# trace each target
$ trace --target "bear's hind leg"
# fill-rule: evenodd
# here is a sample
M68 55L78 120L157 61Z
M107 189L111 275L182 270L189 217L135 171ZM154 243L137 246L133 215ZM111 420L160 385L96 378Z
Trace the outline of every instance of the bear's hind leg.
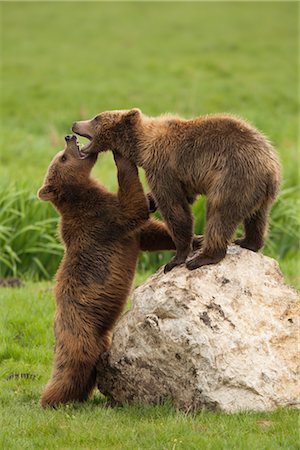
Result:
M45 388L41 398L41 403L42 407L54 407L76 401L81 402L87 400L96 383L96 369L95 365L85 363L77 361L76 364L69 364L68 362L60 367L55 366L53 375Z
M96 365L101 353L107 351L111 344L111 332L106 330L100 338L94 340L94 336L89 336L89 341L80 343L77 335L75 345L62 338L57 346L56 344L54 367L52 376L44 390L41 399L41 403L42 407L54 407L76 401L82 402L87 400L95 387L96 383Z
M250 217L244 220L245 237L240 239L235 240L235 244L239 245L242 247L250 250L256 252L263 247L265 237L267 233L267 229L268 215L269 207L266 205L264 205Z

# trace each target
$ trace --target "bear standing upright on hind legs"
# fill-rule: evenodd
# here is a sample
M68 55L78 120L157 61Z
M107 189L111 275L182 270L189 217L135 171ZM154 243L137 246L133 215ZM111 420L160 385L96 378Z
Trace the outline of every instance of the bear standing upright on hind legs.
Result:
M144 169L155 200L169 228L176 246L177 253L165 267L165 273L180 264L184 263L191 249L193 232L193 222L190 204L195 200L197 194L205 194L207 198L205 236L198 243L203 245L199 254L187 261L186 266L190 269L195 269L204 265L217 263L225 257L227 246L239 224L243 223L246 235L235 243L256 252L263 246L267 228L268 213L278 191L280 182L280 166L275 152L268 140L257 130L241 119L225 114L205 116L190 120L184 120L177 116L165 115L155 118L145 116L138 108L130 110L102 112L93 119L73 123L72 131L91 140L82 150L87 154L98 153L109 149L116 150Z
M138 256L140 250L151 251L176 248L164 223L149 219L149 204L139 180L136 165L115 153L119 187L117 195L109 192L94 179L90 175L98 155L92 155L86 158L81 153L75 136L67 136L65 149L56 155L50 165L43 185L38 193L39 199L51 202L58 211L61 217L60 229L65 248L64 256L56 276L55 294L56 298L56 309L54 329L55 337L55 356L52 376L42 394L41 403L44 407L86 400L94 389L96 381L96 365L101 354L109 348L113 326L121 314L131 288Z

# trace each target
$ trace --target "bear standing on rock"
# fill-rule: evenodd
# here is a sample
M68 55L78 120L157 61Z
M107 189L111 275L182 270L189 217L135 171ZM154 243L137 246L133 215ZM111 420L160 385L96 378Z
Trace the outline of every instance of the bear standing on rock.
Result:
M57 154L50 165L43 186L37 194L41 200L51 201L61 215L61 237L65 244L65 253L56 277L55 293L57 306L54 325L55 341L55 358L52 376L43 393L41 400L42 407L55 406L73 401L85 401L94 388L96 380L96 364L101 354L109 348L111 339L111 331L123 308L130 290L136 266L139 250L153 250L176 249L164 223L149 219L149 206L139 179L136 165L115 153L115 160L118 171L119 190L117 195L109 192L89 176L97 158L96 154L86 157L81 153L75 136L66 136L66 149Z
M111 149L119 152L139 166L143 167L154 198L169 228L176 246L177 253L165 267L165 273L180 264L184 263L191 250L193 231L193 223L190 205L198 194L205 194L207 198L205 232L200 252L186 263L187 269L195 269L203 265L217 263L225 256L228 245L238 225L243 222L246 237L235 242L244 247L257 252L263 245L267 229L268 213L278 191L280 182L280 166L276 155L270 143L260 132L244 121L229 115L210 115L190 120L185 120L175 116L165 115L155 118L145 116L139 109L103 112L93 119L73 123L72 131L89 139L89 143L81 149L89 155Z

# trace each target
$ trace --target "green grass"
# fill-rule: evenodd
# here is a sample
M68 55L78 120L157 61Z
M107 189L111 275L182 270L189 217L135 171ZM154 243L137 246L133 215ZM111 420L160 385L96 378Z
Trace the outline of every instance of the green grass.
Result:
M33 280L44 279L52 279L56 271L63 252L63 246L59 243L57 234L58 216L51 205L38 201L35 194L27 188L19 190L12 185L2 190L0 198L0 246L2 250L0 257L0 276L20 276L24 278ZM295 189L282 189L273 207L270 219L270 232L264 248L264 253L277 259L286 275L287 281L296 287L300 287L300 279L297 271L298 257L298 234L300 223L300 201L294 198ZM170 258L170 252L163 252L159 253L144 253L140 255L138 270L142 273L155 270ZM195 230L197 234L202 234L204 229L205 203L204 199L200 199L193 207L195 218Z
M57 216L46 204L38 204L35 195L52 157L63 145L63 136L68 133L73 120L90 117L102 110L117 109L139 106L145 113L154 115L167 111L176 112L186 117L220 111L227 111L247 118L268 136L278 150L283 166L283 193L272 211L270 237L263 252L278 259L289 283L299 288L299 220L300 215L297 146L297 3L288 3L122 3L14 3L3 3L2 112L1 136L4 144L1 153L0 176L0 244L3 249L0 265L0 276L15 274L36 279L52 277L62 253L55 240ZM111 153L100 157L93 173L109 188L116 190L116 174ZM146 256L140 260L139 269L153 271L167 259L168 255ZM194 209L197 233L204 230L204 205L201 199ZM13 196L13 212L11 207L9 193Z
M57 216L51 206L37 200L36 195L52 157L64 145L63 136L68 133L73 120L90 117L103 110L139 107L148 115L169 111L188 117L223 111L234 113L249 120L269 137L279 152L283 168L282 191L271 212L270 235L263 252L278 260L288 282L299 288L299 236L300 220L298 159L297 155L298 75L297 56L298 18L296 2L184 2L180 3L120 2L2 2L1 108L0 195L0 276L17 275L29 280L51 279L63 251L56 237ZM199 449L299 449L297 434L297 414L289 409L267 414L245 414L229 415L204 412L194 416L175 411L171 406L108 408L104 399L97 394L87 405L42 412L38 403L40 393L50 374L53 355L52 325L54 306L50 283L30 283L20 290L0 289L0 448L28 448ZM110 189L116 190L117 182L112 156L109 152L99 158L93 174ZM136 280L140 282L162 264L168 255L142 255ZM204 228L204 199L194 206L197 233ZM6 379L11 373L32 372L38 378L28 380Z
M4 114L2 137L6 147L2 155L1 179L30 180L32 185L39 185L51 157L63 144L63 135L69 132L74 120L91 116L99 111L139 106L146 114L158 114L165 111L176 112L187 117L213 112L226 111L238 114L248 119L269 136L279 150L284 167L284 178L289 185L297 182L298 176L296 164L297 146L297 3L172 3L72 3L3 3L3 41L2 106ZM112 186L111 177L112 161L109 156L100 160L96 172L106 185Z
M121 408L109 408L104 397L97 392L87 404L70 406L48 411L41 410L39 403L39 396L50 375L53 355L53 346L52 323L54 311L51 283L29 283L24 289L2 289L0 308L0 448L6 449L121 449L187 449L240 449L244 450L263 449L297 449L298 436L297 421L298 413L292 410L280 410L270 413L247 413L230 415L206 411L189 415L176 410L169 404L157 407L143 406L125 406ZM37 377L26 379L8 378L11 374L28 373Z

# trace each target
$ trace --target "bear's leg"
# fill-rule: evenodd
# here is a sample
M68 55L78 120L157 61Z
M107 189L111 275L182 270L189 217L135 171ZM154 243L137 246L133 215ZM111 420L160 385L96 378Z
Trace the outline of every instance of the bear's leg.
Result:
M173 241L165 223L158 220L151 219L141 228L140 233L140 249L143 251L148 251L171 250L175 250L175 245Z
M56 345L54 365L52 376L44 390L41 399L41 403L42 407L55 407L61 404L65 404L76 401L82 402L88 399L94 388L96 383L96 365L101 353L109 349L111 338L111 332L104 332L102 337L89 336L88 342L81 342L80 336L74 336L74 343L70 337L66 338L62 337Z
M215 264L222 260L226 254L227 246L240 220L235 215L234 209L232 205L224 205L219 209L215 207L208 201L207 204L206 225L202 248L199 254L187 261L186 266L189 270L193 270L204 265Z
M82 402L88 399L89 396L95 386L96 380L96 361L93 363L81 360L80 355L73 355L73 363L67 359L60 363L55 362L53 373L51 378L45 388L41 397L41 403L42 407L54 407L76 401Z
M167 273L175 267L185 262L187 257L191 251L193 234L193 220L192 216L191 209L187 202L182 204L178 204L171 209L167 209L166 212L162 210L163 215L169 228L174 242L176 247L176 255L165 265L164 272Z
M140 250L145 251L176 250L175 245L173 241L165 223L158 220L154 220L150 219L141 229L140 234ZM203 236L199 235L193 237L192 243L192 247L193 251L200 249L203 243Z
M117 224L124 233L128 232L129 233L144 224L149 219L149 208L155 208L155 202L151 200L151 196L147 199L144 192L143 187L139 179L137 167L129 160L122 157L117 153L114 153L115 161L118 172L117 174L119 187L118 192L118 196L120 207L119 214L117 220Z
M204 240L204 236L202 235L195 235L192 242L192 247L193 251L195 251L201 248L203 245Z
M193 218L191 208L186 194L180 182L176 181L174 177L165 172L161 173L156 172L154 175L148 176L148 182L154 197L156 203L164 219L169 230L176 248L176 254L163 269L166 274L176 266L184 263L192 248L193 228Z
M264 241L267 231L268 213L269 209L268 205L264 205L250 217L244 220L245 236L244 238L238 239L234 243L244 248L257 252L264 245Z

